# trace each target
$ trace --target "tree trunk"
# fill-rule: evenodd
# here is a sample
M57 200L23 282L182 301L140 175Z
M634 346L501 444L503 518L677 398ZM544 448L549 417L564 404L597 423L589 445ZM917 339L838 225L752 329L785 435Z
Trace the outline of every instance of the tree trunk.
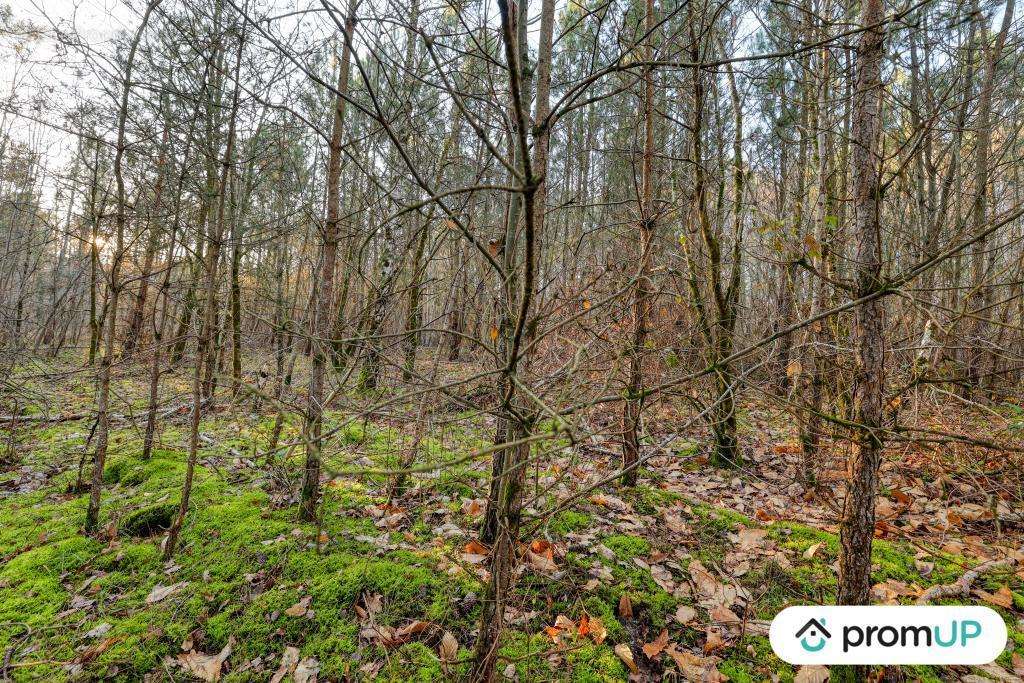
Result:
M121 289L120 270L124 254L124 243L127 207L123 169L123 161L126 145L125 132L133 66L137 49L151 14L161 0L152 0L147 6L132 42L127 56L117 126L117 144L114 162L114 172L117 191L117 203L114 252L110 276L110 299L106 309L106 331L104 352L100 362L97 398L96 448L94 458L90 494L85 523L86 533L95 533L98 528L103 476L109 437L109 402L112 366L115 346L118 306Z
M352 39L355 23L355 3L351 2L345 22L345 34L336 95L328 162L327 187L328 196L320 268L317 279L316 299L311 327L314 337L310 384L305 425L306 457L302 480L299 507L300 518L305 521L315 521L319 491L321 440L323 413L325 374L331 347L329 337L332 326L332 313L334 305L334 286L340 226L340 182L342 163L342 147Z
M883 399L885 388L884 360L885 348L883 308L880 299L876 298L856 308L852 339L856 354L852 390L853 441L849 469L849 479L840 525L839 587L837 602L843 605L865 605L870 600L872 542L875 522L875 504L883 445ZM853 185L856 298L877 293L882 285L882 259L880 162L878 153L882 97L881 68L884 55L885 27L880 25L884 17L883 0L865 0L859 24L864 28L857 47L856 82L853 99L850 173ZM858 678L865 676L864 670L853 670L853 675Z
M652 237L654 232L655 214L653 204L654 102L653 67L646 67L643 79L643 123L644 139L642 156L637 243L638 268L630 305L632 313L632 328L627 346L629 364L622 418L621 464L623 485L633 487L637 482L640 447L640 424L643 405L643 351L649 331L649 321L653 286L650 278ZM651 61L653 56L654 10L653 0L645 0L645 25L646 37L643 49L645 61Z

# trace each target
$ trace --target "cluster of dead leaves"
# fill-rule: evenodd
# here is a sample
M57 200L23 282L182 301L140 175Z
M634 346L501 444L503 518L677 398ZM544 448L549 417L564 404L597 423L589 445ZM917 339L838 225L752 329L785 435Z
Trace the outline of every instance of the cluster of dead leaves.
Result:
M235 643L235 639L232 635L221 651L215 654L207 654L193 650L191 637L187 638L183 646L188 645L190 650L176 656L173 663L185 670L195 677L208 683L214 683L221 679L223 666L231 654Z
M397 627L377 623L377 615L383 610L383 600L380 594L363 594L361 598L362 604L356 603L354 609L361 626L359 634L360 638L388 649L393 649L416 638L436 640L440 660L446 671L448 666L456 660L459 647L458 639L450 632L431 622L420 620L414 620Z
M566 638L582 638L589 637L595 644L599 645L603 643L607 636L607 630L601 620L584 612L578 623L563 615L558 615L553 626L546 627L544 631L556 645L562 644Z
M652 662L657 662L667 655L680 671L685 679L691 681L701 681L705 683L717 683L727 681L728 677L720 673L717 668L720 658L713 655L700 655L679 647L670 641L668 630L663 629L655 639L642 645L640 649L645 657ZM631 647L625 643L620 643L614 647L614 652L633 674L638 674L640 670Z
M555 559L557 550L559 556L564 556L564 551L545 539L537 539L527 544L520 544L519 553L523 561L522 566L544 573L553 573L559 570ZM490 553L490 549L474 538L464 545L461 555L462 560L472 565L480 566L485 563Z

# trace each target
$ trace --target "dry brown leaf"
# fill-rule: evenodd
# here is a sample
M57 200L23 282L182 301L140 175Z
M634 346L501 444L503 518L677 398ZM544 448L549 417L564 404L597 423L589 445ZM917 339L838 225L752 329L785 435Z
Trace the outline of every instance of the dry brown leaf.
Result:
M463 547L462 559L472 564L480 564L484 562L489 552L488 548L476 540L472 540Z
M674 579L670 571L662 565L655 564L650 566L650 572L655 583L664 590L669 593L673 593L676 587Z
M179 665L187 670L193 675L208 683L213 683L220 680L223 665L230 655L232 651L235 640L232 635L225 646L218 654L214 655L192 652L177 655L176 659Z
M1007 584L1004 585L994 593L988 593L984 591L978 591L982 600L991 604L1009 609L1013 607L1013 595Z
M725 646L725 642L721 635L717 630L711 629L706 629L706 641L703 648L705 655L718 650Z
M534 569L543 572L553 572L557 571L557 566L553 560L547 556L535 553L531 550L527 549L525 553L525 559L528 565Z
M816 666L802 666L797 672L794 678L794 683L824 683L830 679L830 672L827 667L814 665Z
M530 551L549 560L554 560L554 548L551 543L543 539L537 539L532 541L529 547Z
M175 584L165 586L161 584L157 584L150 592L146 599L146 604L154 604L163 600L176 591L189 584L186 580Z
M635 662L633 654L628 644L624 643L619 643L614 648L615 653L626 665L632 673L638 673L638 668Z
M684 533L687 529L686 525L682 518L675 510L665 509L662 512L662 516L669 531L676 533Z
M270 683L279 683L282 681L295 670L299 662L300 653L298 648L293 646L287 646L282 656L281 663L279 667L270 680Z
M729 625L742 623L740 617L724 606L719 605L709 609L709 615L713 621Z
M317 683L320 665L318 660L312 657L307 657L299 662L296 667L293 674L293 683Z
M811 560L819 550L823 544L821 541L810 546L803 554L803 558L807 560Z
M451 632L445 631L441 639L439 646L439 657L445 670L447 670L448 665L456 660L459 647L458 641Z
M419 620L415 620L397 629L396 634L396 638L403 638L407 639L411 636L422 632L430 626L429 622Z
M557 615L554 626L564 632L573 633L577 631L577 626L574 621L573 621L564 615Z
M1024 657L1014 651L1011 658L1011 662L1013 669L1013 671L1016 675L1024 677Z
M88 663L95 659L104 652L121 639L121 637L109 637L83 651L77 659L77 663Z
M682 624L687 624L691 622L696 618L697 614L696 610L690 606L680 605L675 612L675 620Z
M296 617L305 616L311 603L312 597L310 596L304 596L297 602L283 611L287 616Z
M588 633L596 645L601 645L607 637L607 630L602 621L596 617L588 617Z
M486 555L489 553L489 549L481 543L474 539L465 545L463 551L465 554Z
M656 659L665 649L668 645L669 638L667 629L663 629L656 639L654 641L647 643L642 646L642 649L646 656L651 659Z
M623 593L619 600L618 611L619 616L624 619L633 619L633 610L631 601L627 593Z
M737 535L740 548L746 550L752 550L761 546L765 541L767 534L766 530L760 529L744 528L739 531Z
M666 652L673 660L686 680L703 683L723 683L729 679L720 673L716 666L718 659L714 657L704 658L690 652L677 650L674 645L667 647Z

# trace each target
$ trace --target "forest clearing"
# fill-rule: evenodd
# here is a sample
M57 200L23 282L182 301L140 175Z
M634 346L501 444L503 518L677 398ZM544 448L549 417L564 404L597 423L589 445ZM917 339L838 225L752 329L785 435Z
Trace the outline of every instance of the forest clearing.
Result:
M0 61L4 66L0 137L0 681L797 681L1024 681L1024 217L1021 18L1013 0L720 1L591 0L288 0L21 0L0 8ZM784 609L807 605L826 608L938 606L985 607L1005 630L988 661L857 660L833 616L812 619L795 635L810 659L782 659L772 624ZM963 617L954 645L968 653L983 627Z

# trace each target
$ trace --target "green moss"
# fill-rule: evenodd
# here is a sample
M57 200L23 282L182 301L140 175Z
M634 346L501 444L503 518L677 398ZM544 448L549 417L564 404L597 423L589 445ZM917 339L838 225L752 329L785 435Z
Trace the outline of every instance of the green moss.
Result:
M791 666L776 657L767 638L747 636L740 645L727 651L727 657L717 668L734 683L757 683L771 678L772 674L776 674L782 681L792 681L795 673Z
M592 519L589 515L571 510L565 510L557 515L549 521L548 526L551 532L559 536L563 536L569 533L584 529L592 523Z
M435 681L458 678L455 674L456 667L452 667L448 673L443 672L438 654L420 642L411 642L403 645L389 655L386 660L386 666L378 673L378 679L386 681L416 681L424 683Z
M617 557L624 560L630 560L635 557L650 555L651 549L651 544L645 539L638 536L619 534L603 537L602 543L614 552Z

